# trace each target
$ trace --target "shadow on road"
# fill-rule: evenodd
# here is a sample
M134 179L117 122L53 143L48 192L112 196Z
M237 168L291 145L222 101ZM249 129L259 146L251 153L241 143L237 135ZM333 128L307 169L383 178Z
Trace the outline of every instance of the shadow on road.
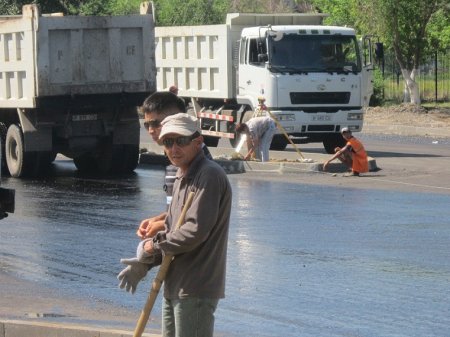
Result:
M368 151L368 155L374 158L391 158L389 157L398 158L432 158L445 157L447 156L433 154L421 153L404 153L396 152L374 151Z

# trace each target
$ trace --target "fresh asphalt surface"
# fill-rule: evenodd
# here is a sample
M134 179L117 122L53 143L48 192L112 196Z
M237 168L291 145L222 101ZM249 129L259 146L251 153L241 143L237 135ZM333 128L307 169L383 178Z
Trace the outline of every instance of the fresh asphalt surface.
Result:
M252 172L229 175L234 193L229 249L227 296L219 305L216 317L216 335L221 336L448 336L450 321L450 254L448 248L450 236L450 182L448 170L450 151L446 141L422 138L416 142L399 137L361 135L361 139L382 170L357 178L343 178L340 173L304 172L283 175L276 172ZM71 161L57 159L50 178L38 180L3 179L3 186L17 189L17 212L0 223L0 297L1 317L29 320L88 324L132 330L145 300L152 274L133 296L118 289L115 276L121 268L118 258L132 256L137 242L134 232L141 218L158 213L165 205L160 186L164 172L158 167L140 167L134 175L119 179L79 177ZM148 328L159 330L160 306L158 302ZM321 153L319 145L299 145L305 155ZM289 148L284 155L295 152Z

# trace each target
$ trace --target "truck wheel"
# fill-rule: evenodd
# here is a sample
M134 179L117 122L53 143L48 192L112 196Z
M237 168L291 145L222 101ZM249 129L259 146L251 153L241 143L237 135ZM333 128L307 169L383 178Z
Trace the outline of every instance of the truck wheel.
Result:
M4 174L9 171L7 169L6 156L5 149L7 130L8 130L7 126L3 123L0 123L0 129L1 149L1 161L0 166L1 164L1 170L2 174Z
M128 173L132 172L137 168L139 161L139 153L140 153L139 149L139 145L130 145L126 144L128 145L124 145L124 153L126 156L126 163L124 172Z
M54 160L52 151L43 151L41 152L36 152L30 153L30 156L34 156L33 163L33 175L41 175L45 174Z
M139 159L139 145L122 144L124 145L112 145L112 153L110 169L110 173L130 173L135 170L138 165Z
M114 145L108 144L104 144L102 153L96 158L96 165L99 173L130 173L135 170L138 164L139 160L139 145L121 144Z
M248 110L243 113L243 115L242 119L240 122L236 121L236 123L227 123L227 132L231 133L235 133L235 137L234 139L230 139L230 143L233 148L237 148L236 147L239 143L240 139L240 135L236 134L235 132L236 124L241 123L245 123L252 118L253 114L253 112L252 110Z
M204 136L204 142L206 146L211 147L217 147L219 142L219 137L208 136Z
M336 152L334 151L336 147L343 147L346 143L345 138L344 140L340 133L339 135L338 133L336 134L331 134L327 136L324 138L323 143L325 150L328 154L333 154Z
M234 138L230 138L229 141L230 141L230 145L234 148L238 145L239 141L238 137L240 136L235 133L236 124L233 122L227 122L227 132L230 133L234 133Z
M8 169L12 177L20 177L25 176L32 173L33 168L32 153L26 153L24 150L24 145L23 134L21 129L18 125L12 124L8 129L6 137L5 148L5 155Z
M53 163L55 160L57 156L57 152L51 151L45 153L45 157L49 164Z
M85 173L93 173L97 171L97 166L94 157L89 153L82 155L72 159L76 167L80 172Z

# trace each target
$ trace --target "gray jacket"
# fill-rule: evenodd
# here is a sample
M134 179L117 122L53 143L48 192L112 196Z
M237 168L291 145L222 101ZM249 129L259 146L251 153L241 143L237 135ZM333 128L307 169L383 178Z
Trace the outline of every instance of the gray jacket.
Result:
M205 158L204 153L200 152L193 161L185 176L181 176L179 170L175 181L173 197L166 220L166 234L159 234L154 248L159 249L165 254L175 255L165 280L164 295L166 299L180 299L190 297L209 298L214 299L223 298L225 294L225 281L227 246L232 196L231 187L225 172L218 164ZM178 221L185 201L190 191L195 193L193 201L186 214L184 222L179 230L171 231Z

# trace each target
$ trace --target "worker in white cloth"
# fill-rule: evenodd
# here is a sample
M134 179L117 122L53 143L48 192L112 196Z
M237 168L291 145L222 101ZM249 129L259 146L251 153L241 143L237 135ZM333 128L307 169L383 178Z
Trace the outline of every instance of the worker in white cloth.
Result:
M244 159L248 161L254 153L256 159L264 162L269 161L269 151L272 140L274 135L276 131L276 125L271 117L253 117L245 123L238 124L236 127L236 133L245 133L247 136L247 142L248 152Z

